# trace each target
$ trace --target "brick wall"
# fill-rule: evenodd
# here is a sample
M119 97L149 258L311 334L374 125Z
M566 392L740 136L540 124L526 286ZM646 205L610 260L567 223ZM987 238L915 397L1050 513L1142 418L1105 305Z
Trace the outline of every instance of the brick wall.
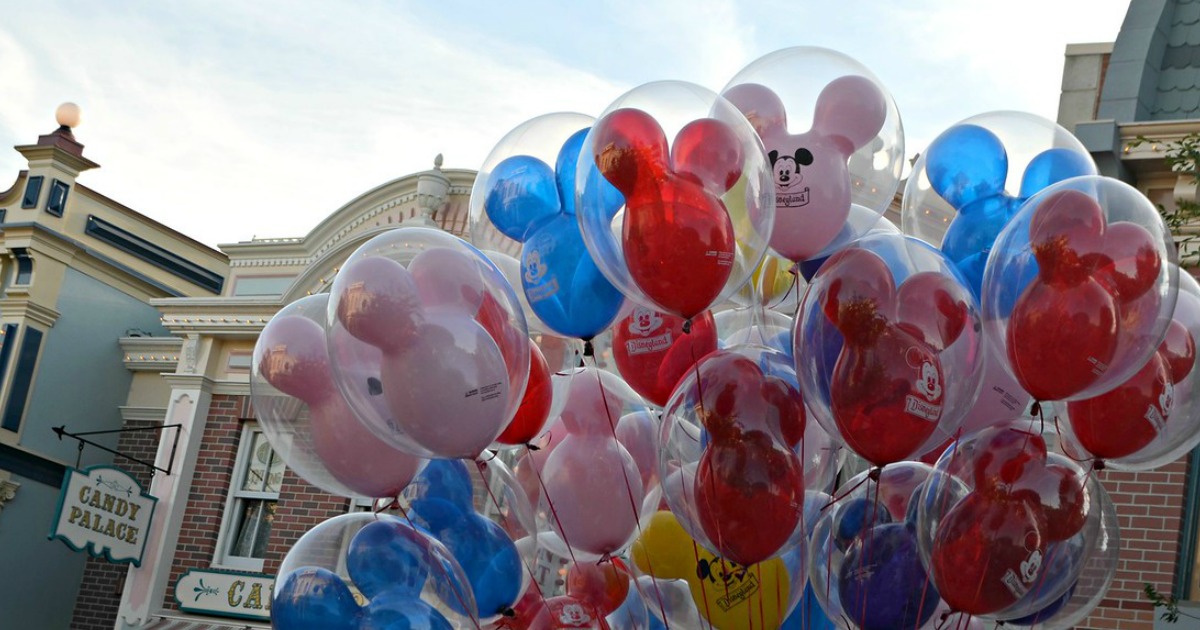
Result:
M110 630L114 627L128 565L110 563L104 560L88 557L86 564L71 624L72 630ZM143 461L153 462L157 452L159 431L141 431L120 434L117 450ZM114 465L125 470L148 490L151 479L150 468L119 456L114 458ZM140 421L129 421L123 427L127 429L157 426L162 422Z
M1112 471L1102 472L1102 479L1115 504L1121 529L1122 541L1119 565L1112 585L1101 605L1080 627L1097 630L1150 630L1157 615L1144 593L1144 585L1149 582L1161 593L1168 595L1174 592L1174 575L1180 544L1187 458L1183 458L1157 470L1137 473ZM1187 593L1179 593L1182 599Z

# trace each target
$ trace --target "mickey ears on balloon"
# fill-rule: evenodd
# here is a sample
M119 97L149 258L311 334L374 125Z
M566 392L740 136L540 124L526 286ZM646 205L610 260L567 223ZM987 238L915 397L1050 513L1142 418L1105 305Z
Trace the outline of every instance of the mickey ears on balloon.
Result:
M978 200L1003 193L1008 171L1008 156L1002 141L991 131L981 126L972 124L960 124L947 129L932 142L926 152L926 172L933 190L956 209L960 210Z
M336 392L332 387L330 368L326 347L325 330L316 322L299 314L273 318L264 328L259 345L258 370L263 378L282 393L304 401L309 404L320 404L328 397Z
M877 327L881 320L889 319L895 300L895 288L892 274L885 261L875 253L862 248L850 248L830 256L816 276L828 279L821 302L825 315L850 343L867 342L878 332Z
M380 256L369 256L350 262L339 272L341 295L336 296L336 319L353 337L384 350L400 349L410 340L425 319L416 282L411 273L396 261Z
M868 143L880 132L886 119L887 105L884 94L874 82L862 76L848 75L836 79L828 84L818 96L814 113L813 130L833 139L847 157Z
M785 132L787 124L785 107L779 96L768 87L755 83L743 83L728 89L722 96L732 104L744 115L760 138L776 132Z

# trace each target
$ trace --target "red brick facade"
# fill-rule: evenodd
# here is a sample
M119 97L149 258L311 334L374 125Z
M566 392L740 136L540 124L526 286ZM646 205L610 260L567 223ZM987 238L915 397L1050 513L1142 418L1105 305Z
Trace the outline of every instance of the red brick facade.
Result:
M1149 630L1158 614L1144 593L1144 585L1148 583L1165 596L1175 592L1174 577L1177 561L1191 561L1179 558L1187 460L1186 456L1157 470L1137 473L1112 471L1102 472L1102 479L1115 504L1121 530L1122 546L1118 570L1111 587L1101 605L1080 627L1098 630Z

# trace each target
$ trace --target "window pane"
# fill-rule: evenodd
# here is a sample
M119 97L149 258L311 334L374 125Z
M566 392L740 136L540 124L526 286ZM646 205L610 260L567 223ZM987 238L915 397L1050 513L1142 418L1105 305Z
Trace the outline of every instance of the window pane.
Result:
M243 500L239 502L243 512L237 522L237 529L230 555L239 557L264 558L268 541L276 510L277 503L273 501L261 500Z
M278 492L282 481L283 471L283 462L271 447L264 433L256 431L253 435L245 477L241 485L241 490L256 492Z

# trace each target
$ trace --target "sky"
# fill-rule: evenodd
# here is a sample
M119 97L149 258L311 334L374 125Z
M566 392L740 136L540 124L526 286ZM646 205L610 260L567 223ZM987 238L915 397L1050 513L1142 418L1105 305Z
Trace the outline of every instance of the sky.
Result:
M54 109L65 100L80 104L83 121L74 134L101 168L81 175L79 182L207 245L307 234L323 219L360 194L392 179L429 168L436 153L445 154L445 168L478 169L498 141L515 126L542 114L569 110L596 116L626 91L648 82L669 79L689 81L718 92L741 68L768 53L793 46L819 46L847 54L871 70L893 96L905 129L907 156L916 155L942 130L967 117L994 110L1019 110L1055 119L1065 50L1068 43L1113 42L1130 0L844 0L840 2L753 0L462 1L354 0L112 2L41 0L5 5L0 26L0 146L28 144L55 128ZM0 148L0 189L7 189L26 162L17 152Z

